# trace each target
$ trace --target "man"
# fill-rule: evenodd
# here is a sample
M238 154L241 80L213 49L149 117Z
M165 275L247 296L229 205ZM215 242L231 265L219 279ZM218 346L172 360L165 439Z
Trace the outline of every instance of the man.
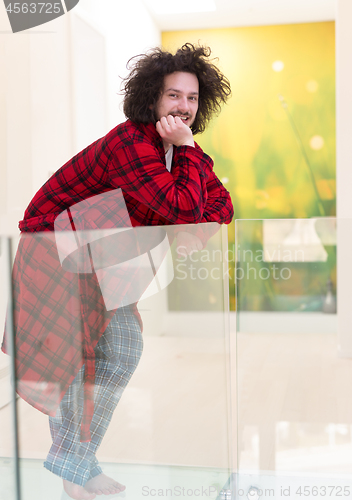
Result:
M128 119L74 157L53 175L32 199L19 226L22 233L53 231L55 222L63 212L76 204L115 189L121 189L132 226L147 226L209 222L230 223L233 216L233 208L229 194L213 172L213 162L194 141L193 135L203 131L214 112L218 112L231 93L229 82L209 59L210 49L187 43L173 55L158 48L137 59L124 83L124 112ZM126 488L103 474L95 456L123 390L137 366L142 350L140 319L135 306L121 307L109 315L105 310L92 278L88 275L77 284L82 301L80 305L84 330L83 361L79 365L76 357L69 360L74 369L70 376L50 379L61 386L59 407L52 408L41 395L31 393L25 383L29 371L33 381L35 369L39 374L39 354L43 357L43 350L27 354L39 337L45 339L39 344L49 349L50 343L61 346L51 350L53 368L48 376L56 377L56 370L65 360L57 356L67 341L62 332L55 334L52 342L49 337L68 311L69 298L64 295L72 276L62 272L55 245L49 243L50 238L39 246L31 240L26 247L25 239L14 266L16 347L20 396L49 415L53 443L44 466L49 470L63 478L65 493L77 500L91 500L98 494L109 494L122 492ZM202 240L184 231L178 234L178 243L188 253L202 248ZM48 305L53 283L60 281L60 308L55 300ZM88 382L95 383L94 412L89 404L92 395ZM94 307L88 308L86 298L94 296ZM29 310L36 310L35 322ZM51 316L51 326L43 327ZM71 315L66 324L76 320ZM44 380L40 372L38 383ZM40 281L40 288L32 289Z

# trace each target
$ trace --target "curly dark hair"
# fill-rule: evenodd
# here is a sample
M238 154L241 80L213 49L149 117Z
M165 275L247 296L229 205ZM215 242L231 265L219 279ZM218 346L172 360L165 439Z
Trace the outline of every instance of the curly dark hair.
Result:
M193 135L204 131L213 114L218 114L222 106L227 100L231 93L230 82L210 60L211 51L209 47L195 46L190 43L185 43L174 55L157 47L144 55L136 56L128 61L127 66L131 71L124 81L123 88L124 96L123 110L126 117L137 123L156 123L154 108L163 91L164 77L175 72L187 72L196 75L199 83L199 105L195 120L191 127Z

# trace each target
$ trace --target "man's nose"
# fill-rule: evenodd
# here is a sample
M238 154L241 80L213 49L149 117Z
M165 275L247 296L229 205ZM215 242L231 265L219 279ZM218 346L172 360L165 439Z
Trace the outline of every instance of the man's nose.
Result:
M179 110L184 113L187 112L189 112L189 102L186 96L184 97L182 97L179 102Z

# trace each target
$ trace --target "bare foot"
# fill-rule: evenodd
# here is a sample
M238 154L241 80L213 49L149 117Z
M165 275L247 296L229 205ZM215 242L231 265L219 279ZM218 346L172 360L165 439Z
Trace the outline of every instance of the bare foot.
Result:
M73 483L66 480L63 480L63 486L65 491L72 499L77 500L93 500L96 496L93 492L89 492L82 486Z
M85 489L90 493L94 493L98 495L105 494L103 495L115 494L119 493L125 490L125 486L110 478L104 474L99 474L101 475L96 476L88 481L85 485Z

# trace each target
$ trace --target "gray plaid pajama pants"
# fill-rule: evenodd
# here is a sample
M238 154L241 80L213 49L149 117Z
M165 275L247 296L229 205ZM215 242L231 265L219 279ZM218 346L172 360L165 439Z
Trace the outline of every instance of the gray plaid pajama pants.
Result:
M118 309L95 348L96 366L94 400L94 413L90 429L91 433L91 442L80 442L80 429L83 406L83 383L84 366L79 372L63 398L55 416L49 418L50 429L53 442L44 465L51 472L69 481L82 486L90 479L102 473L101 469L95 455L108 427L115 409L125 388L137 366L142 353L143 341L139 323L129 306Z

